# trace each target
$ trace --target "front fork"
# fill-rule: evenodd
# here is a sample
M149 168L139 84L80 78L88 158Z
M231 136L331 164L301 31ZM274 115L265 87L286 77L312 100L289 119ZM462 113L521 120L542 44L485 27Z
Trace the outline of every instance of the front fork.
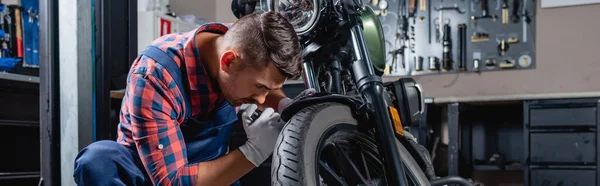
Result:
M379 153L382 157L387 184L391 186L406 186L407 183L398 147L396 144L395 134L386 101L390 98L388 94L385 90L380 76L375 75L362 33L361 25L352 26L351 32L351 36L355 60L352 64L352 69L356 85L368 108L373 118L368 118L368 121L374 121L374 126L377 137L375 139L377 140ZM313 88L320 92L320 87L313 68L312 63L307 61L303 64L304 74L303 73L306 88Z
M386 100L390 98L384 88L382 80L380 76L375 75L362 32L361 25L352 26L351 35L355 59L352 65L352 69L356 85L368 108L372 114L368 121L374 121L374 126L377 137L379 154L381 155L385 174L388 185L395 186L405 186L407 183L398 147L396 143L395 133L393 127Z

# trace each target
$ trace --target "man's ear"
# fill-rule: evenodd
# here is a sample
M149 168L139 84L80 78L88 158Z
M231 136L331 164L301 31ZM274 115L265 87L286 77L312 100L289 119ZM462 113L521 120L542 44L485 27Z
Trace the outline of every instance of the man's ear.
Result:
M220 66L221 70L225 71L229 71L238 60L239 62L239 58L236 53L232 50L226 50L222 55L220 59Z

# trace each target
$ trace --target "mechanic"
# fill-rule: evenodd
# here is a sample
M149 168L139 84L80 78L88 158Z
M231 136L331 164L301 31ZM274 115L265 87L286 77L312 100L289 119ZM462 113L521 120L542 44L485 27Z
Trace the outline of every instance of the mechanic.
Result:
M265 12L244 16L233 24L208 23L190 32L165 35L154 41L133 63L127 79L127 86L121 109L117 142L105 140L92 143L80 152L75 161L74 180L79 185L224 185L240 184L238 179L265 161L272 153L279 133L284 124L280 119L279 112L289 105L297 98L313 94L315 89L307 89L294 99L286 97L281 89L286 79L298 79L302 70L301 47L292 25L277 12ZM238 118L234 107L243 104L251 104L241 115L243 127L247 135L247 141L237 149L228 149L231 126ZM254 121L249 117L257 108L264 112Z

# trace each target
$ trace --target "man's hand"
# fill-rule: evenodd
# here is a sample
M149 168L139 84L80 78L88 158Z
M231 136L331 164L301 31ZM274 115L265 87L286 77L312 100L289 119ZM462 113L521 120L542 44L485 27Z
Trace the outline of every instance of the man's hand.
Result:
M293 99L287 98L287 97L280 100L278 105L278 109L280 112L282 111L294 102L304 97L312 95L316 93L316 90L311 88L303 91L297 96Z
M252 104L243 112L241 116L243 127L247 135L248 139L246 143L238 148L249 161L257 167L269 157L272 153L278 136L285 123L280 118L280 114L274 112L273 108L266 108L256 120L252 121L251 116L259 106Z

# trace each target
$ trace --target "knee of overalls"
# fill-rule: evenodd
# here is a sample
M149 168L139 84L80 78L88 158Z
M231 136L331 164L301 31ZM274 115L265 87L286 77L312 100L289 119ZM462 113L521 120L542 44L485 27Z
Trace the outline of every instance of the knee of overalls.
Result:
M128 173L128 175L134 175L134 177L143 177L141 171L139 171L135 165L130 152L125 146L114 141L104 140L102 141L98 141L91 144L80 151L75 160L74 169L74 173L73 175L76 183L84 182L97 181L107 179L113 179L113 177L118 177L124 171ZM125 168L128 170L121 170Z

